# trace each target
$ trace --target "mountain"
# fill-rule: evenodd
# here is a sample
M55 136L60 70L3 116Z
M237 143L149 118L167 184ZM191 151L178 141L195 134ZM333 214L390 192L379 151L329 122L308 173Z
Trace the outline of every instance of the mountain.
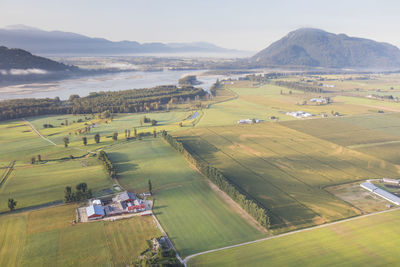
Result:
M21 49L10 49L4 46L0 46L0 70L4 71L14 69L24 70L29 69L37 69L45 71L62 71L73 70L77 67L72 67L46 58L33 55L29 52Z
M145 43L141 44L134 41L125 41L115 42L100 38L93 38L78 34L69 32L55 31L46 31L22 25L12 25L0 30L0 44L9 47L16 47L28 50L34 53L45 54L83 54L87 55L104 54L124 54L147 53L175 53L188 52L211 53L219 52L220 53L228 52L230 53L236 51L219 47L212 44L200 42L198 43L173 43L169 44L161 43Z
M249 64L254 67L281 66L300 66L315 67L338 68L382 68L387 69L400 67L400 51L397 47L387 43L382 43L367 39L351 37L344 34L334 34L322 30L310 28L303 28L291 32L281 39L275 42L249 59Z

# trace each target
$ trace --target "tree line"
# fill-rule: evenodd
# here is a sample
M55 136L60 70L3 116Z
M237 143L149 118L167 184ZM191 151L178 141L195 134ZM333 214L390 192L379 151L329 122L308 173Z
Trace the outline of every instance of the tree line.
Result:
M298 82L282 81L275 81L275 84L278 86L289 88L306 92L321 93L323 93L323 89L321 87L317 86L313 86L311 85Z
M270 222L269 211L263 207L254 200L250 198L239 190L232 182L223 175L221 171L214 167L213 167L206 162L195 157L186 149L182 143L170 135L164 130L162 133L163 138L175 149L179 152L204 175L220 188L223 191L227 194L236 202L258 222L265 228L270 228Z
M165 109L165 105L187 101L206 94L201 88L197 88L190 86L181 87L171 86L160 86L148 89L137 89L109 92L101 92L91 93L85 97L80 97L77 95L70 96L69 100L64 101L57 97L53 99L49 98L44 98L38 99L34 98L24 99L17 99L0 101L0 120L6 120L32 116L55 114L93 114L108 111L112 113L129 113L146 112Z
M110 177L114 179L117 177L116 172L116 170L113 164L109 158L107 154L104 150L101 150L98 155L98 159L103 163L103 165L107 172Z

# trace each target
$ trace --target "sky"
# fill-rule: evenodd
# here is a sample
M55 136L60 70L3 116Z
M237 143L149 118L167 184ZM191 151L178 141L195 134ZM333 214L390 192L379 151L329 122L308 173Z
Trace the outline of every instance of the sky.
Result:
M383 42L388 42L400 47L400 1L390 0L334 0L304 0L298 1L278 0L229 0L118 0L0 0L0 27L17 24L21 24L47 30L58 30L78 33L93 37L101 37L115 41L128 40L141 42L186 42L207 41L226 48L254 51L261 50L293 30L303 27L319 28L334 33L345 33L350 36L364 37Z

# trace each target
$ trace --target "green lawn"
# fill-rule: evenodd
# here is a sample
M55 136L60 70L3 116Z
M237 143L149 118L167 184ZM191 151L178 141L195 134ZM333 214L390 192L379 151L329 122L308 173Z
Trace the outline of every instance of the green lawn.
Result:
M190 167L183 157L161 139L147 138L141 141L136 141L107 150L112 161L116 163L119 174L120 183L127 188L139 192L148 190L148 180L151 179L155 196L155 206L154 211L160 222L182 256L205 250L252 240L264 236L239 215L219 196L207 185L205 178Z
M0 216L0 266L124 266L132 264L147 247L146 241L161 235L152 217L137 217L111 222L98 222L74 225L72 221L75 217L75 205L66 205L13 215Z
M398 266L400 262L399 256L400 251L399 240L400 230L397 226L400 222L400 210L386 213L375 215L329 226L268 240L253 244L212 253L196 257L189 261L189 266Z
M7 200L10 196L18 202L16 208L20 208L42 204L58 200L63 200L65 186L73 186L81 182L86 182L90 188L94 191L110 187L113 183L103 170L103 167L96 158L80 159L53 162L49 162L45 164L25 165L17 167L14 170L0 189L0 211L7 211Z

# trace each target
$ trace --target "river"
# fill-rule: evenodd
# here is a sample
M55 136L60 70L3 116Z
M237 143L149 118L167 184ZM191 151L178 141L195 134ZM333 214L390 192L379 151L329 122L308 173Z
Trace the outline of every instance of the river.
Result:
M52 82L40 83L34 83L0 87L0 99L33 98L50 98L59 97L63 100L68 99L71 94L76 94L82 97L87 96L90 92L107 91L115 91L131 89L136 89L149 88L160 85L176 85L178 81L182 76L190 74L196 75L201 74L204 70L186 71L166 71L148 72L136 71L107 74L69 79ZM221 78L226 76L198 76L198 80L203 83L199 86L206 90L210 88L217 78Z

